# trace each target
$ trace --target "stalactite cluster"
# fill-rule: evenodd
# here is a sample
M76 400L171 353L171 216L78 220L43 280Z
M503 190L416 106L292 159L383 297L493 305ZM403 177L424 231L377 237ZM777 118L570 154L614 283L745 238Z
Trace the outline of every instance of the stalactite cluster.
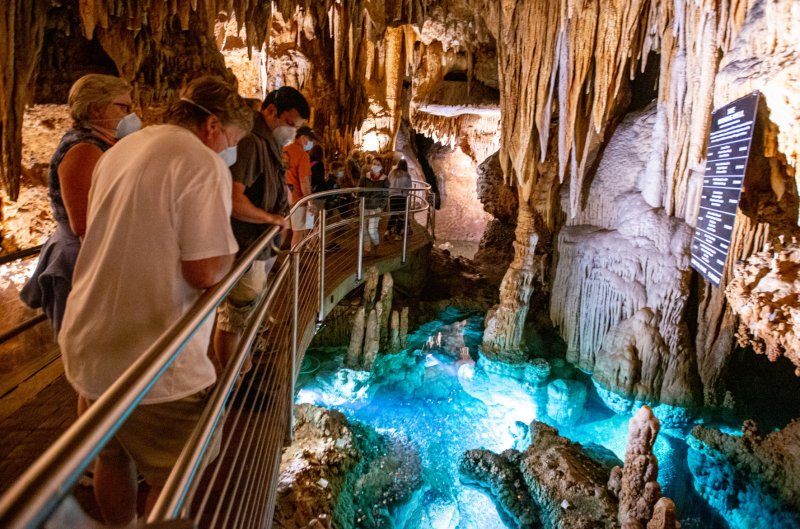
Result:
M46 22L47 5L43 2L31 2L27 0L7 0L0 5L0 61L3 65L0 75L0 173L0 181L11 199L16 201L19 191L19 180L22 172L21 163L23 113L33 91L38 62L44 37Z

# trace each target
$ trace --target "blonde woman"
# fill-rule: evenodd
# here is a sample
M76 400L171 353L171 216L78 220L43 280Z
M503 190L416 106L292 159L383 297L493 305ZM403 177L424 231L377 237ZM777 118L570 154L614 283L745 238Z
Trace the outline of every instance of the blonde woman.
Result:
M77 80L70 89L68 100L72 126L63 136L50 162L49 171L49 192L53 214L57 224L56 230L42 249L37 267L32 277L21 292L21 298L32 308L42 307L50 320L57 335L60 329L67 297L71 288L72 274L86 227L86 213L92 173L100 156L122 137L140 128L141 122L136 114L132 112L131 87L128 82L118 77L99 74L88 74Z

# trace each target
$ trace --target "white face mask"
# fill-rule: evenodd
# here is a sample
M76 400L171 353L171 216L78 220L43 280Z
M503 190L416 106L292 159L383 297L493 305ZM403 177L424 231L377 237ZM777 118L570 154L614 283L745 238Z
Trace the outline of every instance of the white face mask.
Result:
M294 127L287 125L281 125L272 130L273 137L280 147L284 147L289 144L293 141L296 133L296 131Z
M305 145L304 148L305 151L310 151L312 148L314 144L313 140L308 140Z
M377 175L381 173L382 167L381 165L373 165L372 168L372 172Z
M342 171L338 171L335 173L336 177L342 177L344 176L344 172Z
M121 139L126 136L141 129L142 127L142 121L136 113L129 113L118 122L116 129L116 138Z
M232 147L228 147L219 153L220 157L221 157L228 167L230 167L236 163L237 157L237 145Z

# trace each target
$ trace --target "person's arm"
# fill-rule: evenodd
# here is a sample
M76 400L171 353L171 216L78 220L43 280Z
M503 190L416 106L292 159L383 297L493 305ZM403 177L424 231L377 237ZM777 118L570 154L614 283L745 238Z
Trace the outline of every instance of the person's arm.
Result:
M229 272L234 261L235 254L231 254L212 257L204 259L188 261L181 261L181 269L184 279L192 286L198 289L205 289L215 286Z
M302 152L298 166L298 175L302 193L304 197L312 194L311 177L312 170L311 169L310 159L307 154L308 153Z
M253 204L245 194L245 185L240 182L234 181L232 184L232 217L241 221L257 224L271 224L286 227L285 219L281 215L267 212Z
M103 153L101 149L94 144L86 143L80 143L69 149L58 168L58 175L63 202L69 218L70 227L74 234L81 238L85 234L89 191L91 186L92 173L98 160Z

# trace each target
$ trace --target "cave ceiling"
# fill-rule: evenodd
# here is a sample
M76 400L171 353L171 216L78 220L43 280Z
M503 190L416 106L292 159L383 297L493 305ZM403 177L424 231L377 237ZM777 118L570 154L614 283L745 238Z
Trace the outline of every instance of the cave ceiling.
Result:
M2 184L13 199L19 190L22 112L33 101L47 32L76 32L99 43L123 76L134 84L136 99L143 108L167 100L190 77L200 72L231 76L220 53L214 27L222 16L234 20L248 50L275 49L295 46L319 72L312 86L332 141L343 148L372 137L379 151L389 147L403 119L444 143L456 144L458 135L500 130L500 160L507 182L519 185L523 199L530 199L551 141L557 143L558 183L569 186L569 216L575 216L580 209L597 156L630 101L629 80L645 70L648 61L659 61L658 96L659 118L665 140L654 147L658 154L649 170L656 184L647 201L675 216L684 217L689 171L702 161L709 112L715 102L714 80L725 52L730 51L749 11L759 0L559 0L328 0L311 2L236 0L70 0L32 3L25 0L13 0L2 5L0 55L5 65L0 83L0 126L2 130ZM284 42L268 29L279 16L286 22L291 41ZM453 84L464 83L468 97L449 105ZM782 17L781 8L768 7L766 16ZM774 38L784 45L786 40L776 26Z

